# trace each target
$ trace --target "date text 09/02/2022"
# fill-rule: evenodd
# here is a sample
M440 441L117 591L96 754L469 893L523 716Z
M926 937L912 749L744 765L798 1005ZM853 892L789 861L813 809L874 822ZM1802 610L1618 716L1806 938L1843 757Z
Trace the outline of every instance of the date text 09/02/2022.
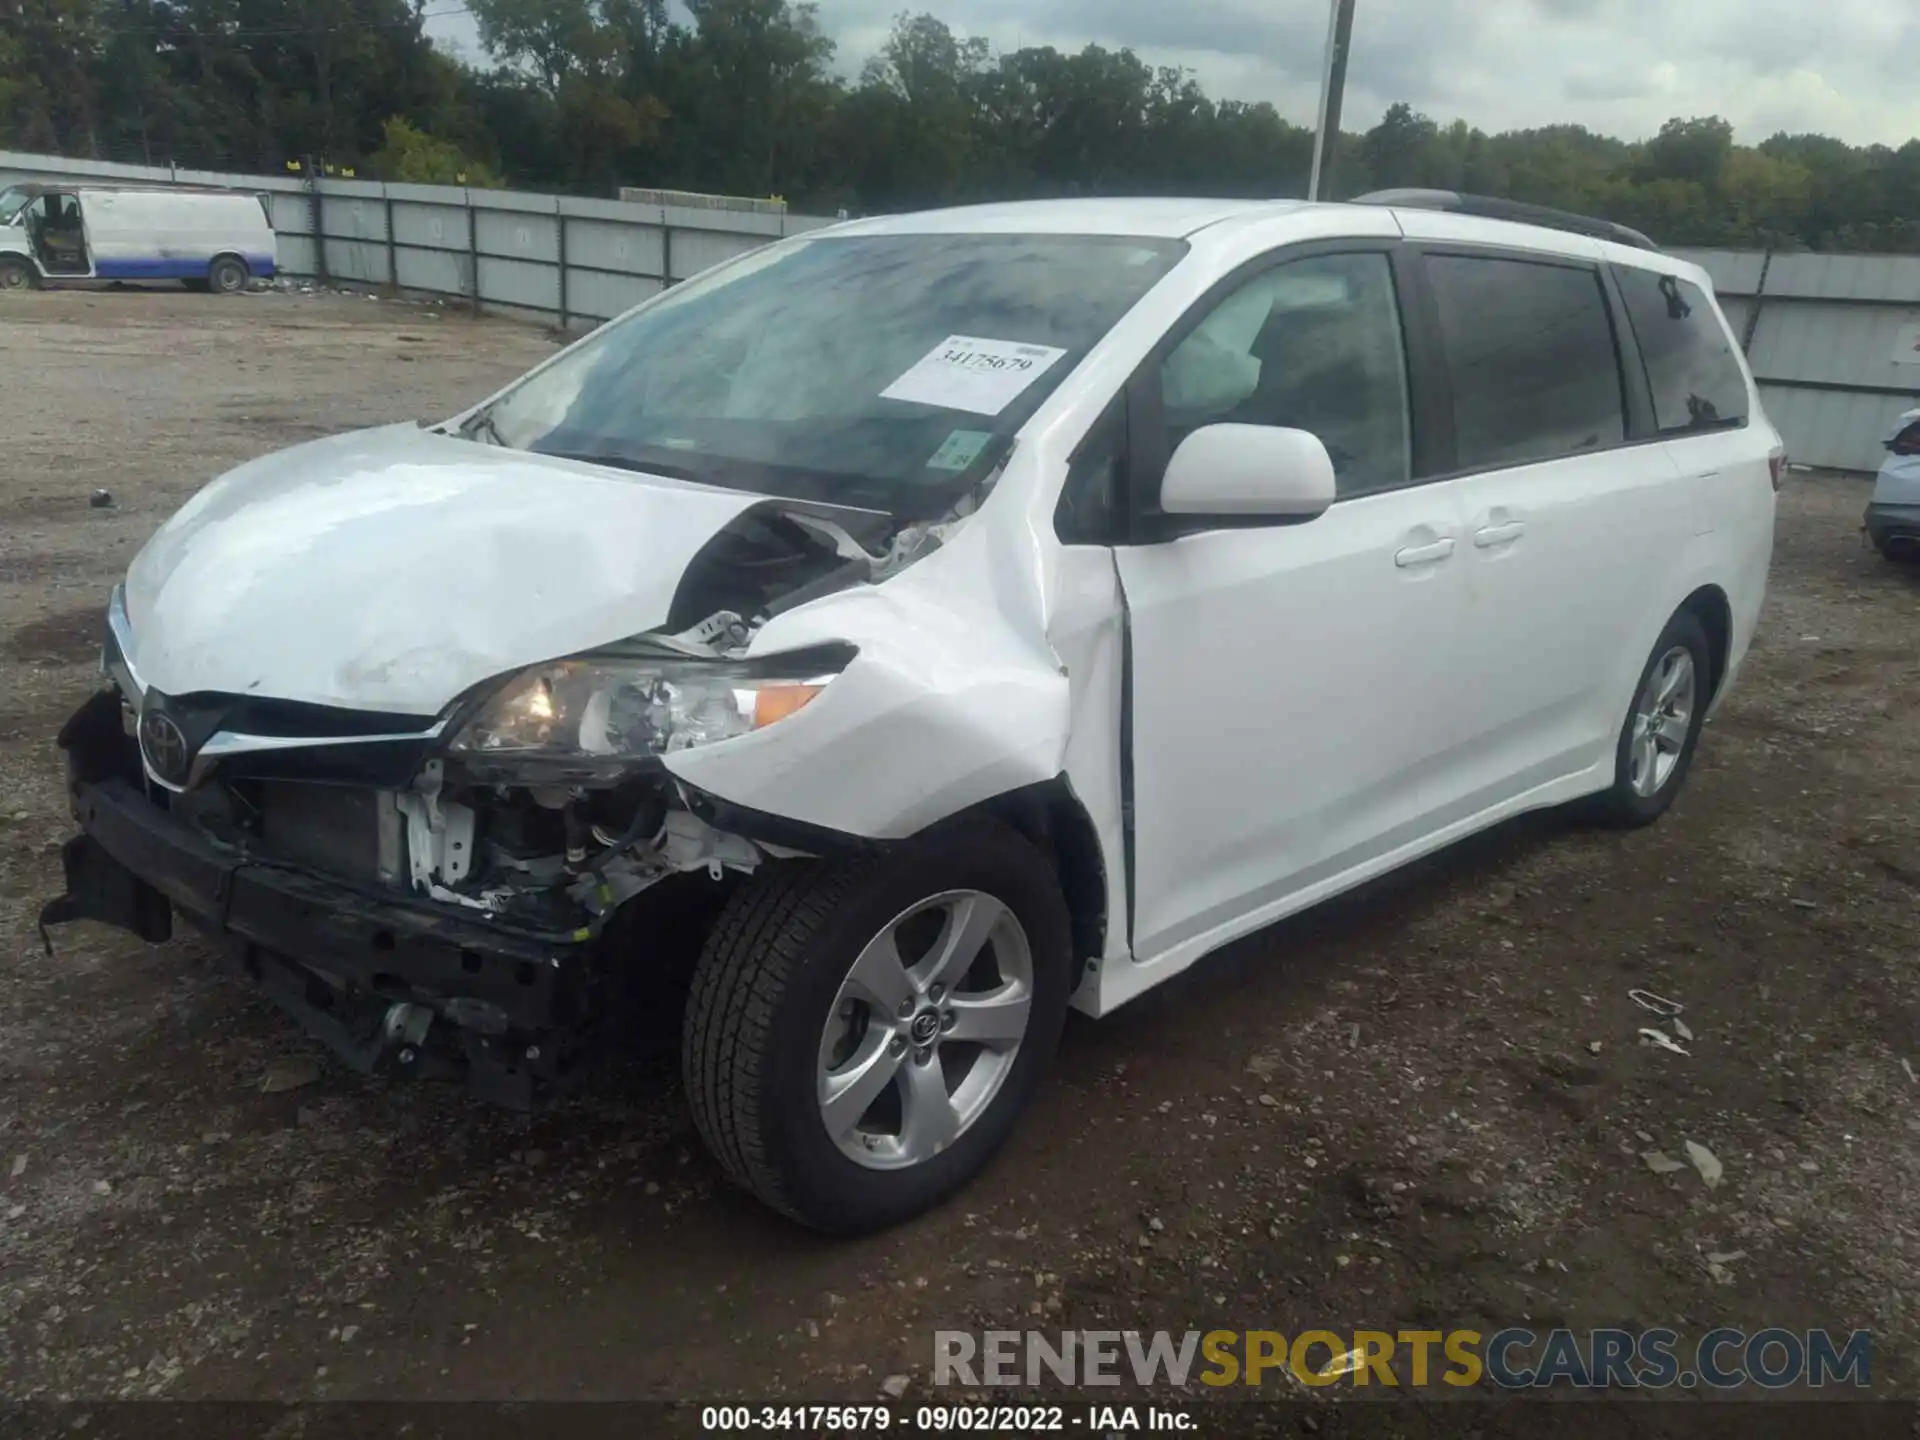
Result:
M897 1429L905 1433L998 1435L1019 1433L1172 1434L1197 1431L1199 1423L1186 1410L1148 1405L921 1405L909 1409L877 1404L830 1406L712 1406L703 1408L701 1419L703 1433L791 1433L800 1435L891 1431Z

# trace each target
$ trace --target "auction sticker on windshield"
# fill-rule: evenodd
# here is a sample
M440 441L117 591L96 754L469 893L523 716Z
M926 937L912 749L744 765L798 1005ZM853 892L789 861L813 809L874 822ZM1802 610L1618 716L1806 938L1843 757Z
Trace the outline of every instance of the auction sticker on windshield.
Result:
M1064 356L1064 349L976 337L955 335L944 340L881 393L882 398L923 404L990 416L997 415Z

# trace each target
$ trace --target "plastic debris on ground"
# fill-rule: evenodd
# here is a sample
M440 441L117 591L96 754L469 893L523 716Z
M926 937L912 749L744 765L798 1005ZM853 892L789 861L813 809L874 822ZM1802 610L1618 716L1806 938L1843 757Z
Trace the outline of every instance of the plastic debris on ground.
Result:
M1747 1252L1743 1251L1709 1253L1705 1258L1709 1273L1716 1283L1723 1286L1732 1284L1735 1278L1729 1267L1735 1262L1747 1258Z
M1685 1144L1686 1154L1708 1188L1717 1188L1724 1176L1724 1168L1721 1162L1709 1149L1689 1139Z
M1682 1056L1689 1056L1691 1052L1674 1041L1666 1032L1643 1026L1639 1033L1643 1043L1657 1047Z
M1633 989L1628 992L1628 998L1640 1008L1666 1022L1671 1029L1672 1034L1653 1026L1643 1027L1638 1032L1643 1044L1654 1046L1687 1057L1691 1053L1675 1042L1675 1038L1689 1042L1693 1042L1694 1034L1680 1017L1685 1007L1679 1003L1643 989Z
M1663 1018L1675 1017L1681 1014L1685 1007L1678 1003L1642 989L1633 989L1628 992L1628 998L1641 1008Z
M276 1063L268 1068L260 1085L260 1092L264 1094L284 1093L315 1083L319 1078L320 1073L317 1061L310 1057L297 1057Z
M1366 1356L1365 1348L1355 1348L1343 1354L1335 1356L1328 1364L1317 1372L1317 1379L1328 1380L1356 1372L1363 1368Z

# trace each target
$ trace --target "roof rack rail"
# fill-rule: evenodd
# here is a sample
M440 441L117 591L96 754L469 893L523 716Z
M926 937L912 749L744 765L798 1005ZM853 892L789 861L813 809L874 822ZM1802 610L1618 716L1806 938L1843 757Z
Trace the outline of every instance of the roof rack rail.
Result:
M1448 190L1407 188L1382 190L1357 197L1353 203L1412 209L1436 210L1540 226L1604 239L1646 250L1658 251L1660 247L1644 233L1614 222L1514 200L1465 194Z

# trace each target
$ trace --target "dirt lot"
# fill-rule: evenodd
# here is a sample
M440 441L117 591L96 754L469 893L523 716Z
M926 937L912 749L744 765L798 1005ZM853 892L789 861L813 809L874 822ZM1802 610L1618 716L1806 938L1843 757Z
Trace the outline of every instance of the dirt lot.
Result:
M141 540L207 477L259 452L339 428L446 413L552 349L541 332L352 297L33 294L0 309L0 1072L0 1397L559 1398L775 1396L868 1400L891 1374L924 1391L935 1327L1333 1328L1771 1324L1875 1331L1874 1390L1911 1393L1917 1332L1911 1277L1920 1258L1916 904L1920 897L1920 712L1905 689L1919 673L1920 583L1859 547L1860 484L1795 476L1783 500L1774 594L1743 686L1709 730L1688 794L1666 823L1636 836L1587 833L1550 816L1506 829L1370 892L1258 937L1106 1023L1073 1025L1051 1081L1010 1150L959 1203L893 1235L845 1246L800 1235L729 1189L700 1153L668 1063L637 1065L566 1108L531 1119L485 1110L449 1089L382 1087L323 1063L314 1084L262 1094L270 1069L320 1052L192 943L155 948L88 926L67 930L48 959L32 924L68 830L52 735L91 686L101 603ZM1635 986L1685 1002L1690 1057L1639 1045ZM1724 1162L1725 1182L1651 1171L1639 1152L1679 1154L1690 1139Z

